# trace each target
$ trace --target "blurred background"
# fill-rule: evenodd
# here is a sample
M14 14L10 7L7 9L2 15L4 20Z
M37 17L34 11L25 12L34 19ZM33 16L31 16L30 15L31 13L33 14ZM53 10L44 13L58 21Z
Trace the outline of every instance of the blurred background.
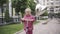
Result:
M32 12L32 13L36 18L36 20L34 24L38 23L42 20L46 20L56 18L60 21L59 18L60 20L60 0L0 0L0 34L14 34L14 33L23 29L23 22L22 24L21 19L24 15L24 10L27 8L31 8Z

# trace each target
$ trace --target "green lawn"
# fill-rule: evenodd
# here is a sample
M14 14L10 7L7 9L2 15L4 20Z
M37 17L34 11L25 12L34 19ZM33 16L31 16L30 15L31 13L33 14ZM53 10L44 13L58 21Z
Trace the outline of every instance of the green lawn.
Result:
M13 34L18 31L22 29L23 29L23 24L12 24L10 25L0 26L0 34Z
M14 33L23 29L23 24L9 24L11 25L0 26L0 34L14 34ZM34 24L38 23L38 22L37 20Z

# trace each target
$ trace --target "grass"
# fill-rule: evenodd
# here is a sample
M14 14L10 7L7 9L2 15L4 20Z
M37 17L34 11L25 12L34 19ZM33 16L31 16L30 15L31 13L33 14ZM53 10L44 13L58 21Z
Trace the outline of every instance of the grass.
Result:
M13 34L18 31L22 29L23 29L23 24L9 24L11 25L0 26L0 34Z
M10 25L0 26L0 34L14 34L14 33L23 29L23 24L8 24ZM36 24L40 22L36 21L33 23Z

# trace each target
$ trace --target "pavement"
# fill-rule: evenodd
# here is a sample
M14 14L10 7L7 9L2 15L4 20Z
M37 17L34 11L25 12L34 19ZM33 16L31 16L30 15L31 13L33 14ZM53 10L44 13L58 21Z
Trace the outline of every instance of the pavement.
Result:
M41 22L35 25L34 26L33 34L60 34L60 23L59 25L60 21L59 23L58 19L54 18L53 19L49 19L46 21L39 21ZM23 30L21 31L14 33L16 34L25 34L25 31Z

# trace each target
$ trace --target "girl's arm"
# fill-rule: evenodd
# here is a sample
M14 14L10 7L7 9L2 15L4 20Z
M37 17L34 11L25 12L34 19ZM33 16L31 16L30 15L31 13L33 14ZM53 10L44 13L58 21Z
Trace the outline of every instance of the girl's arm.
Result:
M22 19L21 17L21 21L24 22L25 22L25 17L26 17L25 15Z
M36 20L35 17L32 17L32 19L30 19L34 22Z

